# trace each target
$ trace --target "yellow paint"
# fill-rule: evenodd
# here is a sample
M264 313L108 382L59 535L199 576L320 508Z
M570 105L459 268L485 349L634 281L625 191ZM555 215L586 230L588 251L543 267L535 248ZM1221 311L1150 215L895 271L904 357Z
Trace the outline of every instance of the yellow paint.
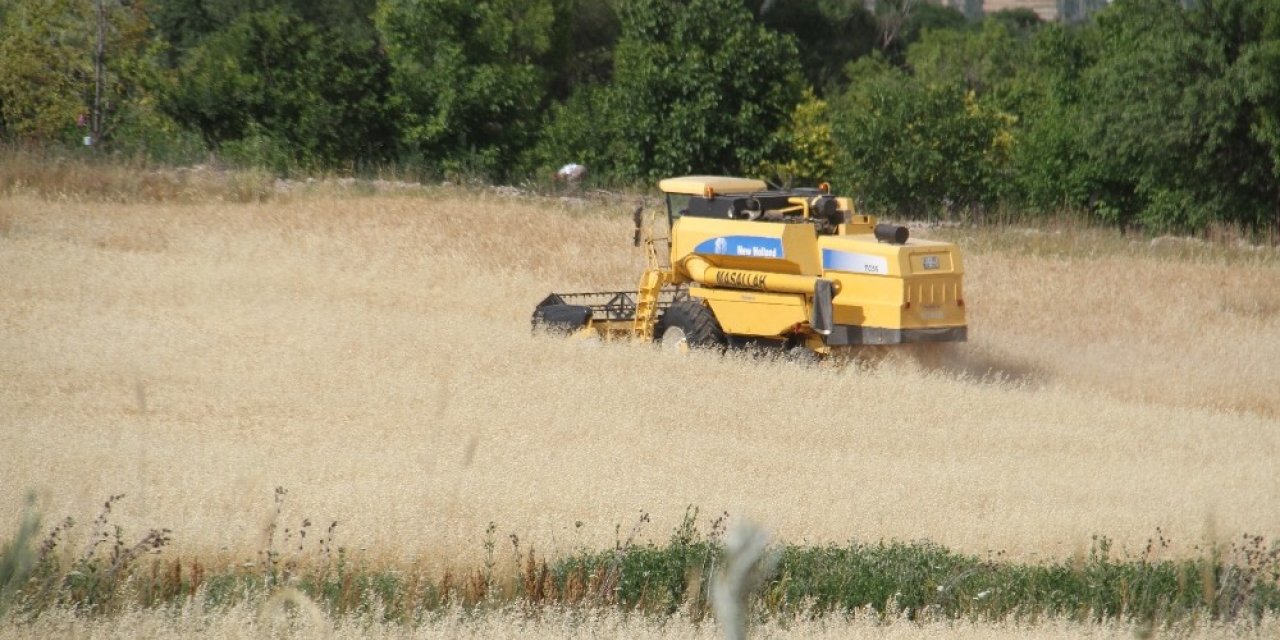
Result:
M733 334L757 337L780 337L792 330L795 325L808 321L808 308L804 294L747 292L730 289L706 287L695 287L690 289L690 296L706 300L717 318L723 326L726 320L733 324Z
M659 182L659 189L666 193L702 196L709 187L716 194L736 194L756 192L768 189L767 183L762 180L723 176L702 176L696 175L671 178L666 179Z
M874 236L876 217L857 212L850 197L837 198L838 210L845 212L845 222L834 227L834 233L818 234L819 225L808 220L811 197L789 197L785 211L795 215L793 222L684 216L675 220L671 231L669 268L644 280L690 286L690 295L707 303L725 334L799 341L815 351L829 352L823 338L807 327L814 312L814 296L822 279L832 283L832 319L835 324L882 329L938 329L966 326L962 284L963 262L959 249L950 243L913 239L901 245L879 242ZM687 176L660 181L663 192L699 198L707 194L743 194L767 190L764 181L718 176ZM636 338L651 339L651 332L639 332L611 323L592 323L603 334L613 336L631 331ZM639 300L655 300L655 290L642 284ZM646 316L644 326L653 326Z

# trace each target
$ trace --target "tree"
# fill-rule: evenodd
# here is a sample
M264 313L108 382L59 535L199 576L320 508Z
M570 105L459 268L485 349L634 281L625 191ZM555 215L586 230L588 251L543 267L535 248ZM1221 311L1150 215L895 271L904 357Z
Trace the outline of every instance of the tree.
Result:
M1034 10L1027 8L1013 8L996 11L985 15L984 20L988 22L994 22L999 23L1012 33L1021 34L1027 34L1033 32L1045 24Z
M151 25L143 5L116 0L56 0L49 2L18 0L7 4L0 43L0 99L7 136L39 143L68 143L87 135L94 145L113 145L118 127L131 123L145 122L155 127L172 127L154 109L160 47L152 36Z
M865 58L852 66L850 90L831 103L833 133L840 156L835 180L853 186L868 209L915 215L935 215L941 212L979 212L997 200L1011 148L1010 117L980 104L973 93L956 84L925 85L879 58Z
M771 2L759 2L753 10L767 27L794 37L805 77L812 88L820 95L837 92L843 85L845 65L875 50L879 35L879 27L874 16L857 0L776 0Z
M446 170L467 170L500 177L532 139L547 92L547 75L539 64L552 47L557 7L549 0L496 0L475 3L468 0L381 0L377 6L376 25L391 62L392 103L401 116L400 142L410 151Z
M204 38L186 54L168 105L169 112L196 127L211 147L220 148L237 161L283 169L296 164L328 166L390 157L394 149L394 127L386 101L389 90L389 65L372 41L342 37L341 33L314 25L290 10L278 8L242 13L225 28Z
M1233 100L1242 105L1241 119L1247 124L1250 137L1259 149L1256 157L1260 171L1249 177L1261 206L1252 223L1259 226L1269 223L1273 229L1280 228L1280 8L1273 3L1259 7L1254 3L1235 3L1218 14L1219 23L1239 25L1246 33L1238 50L1231 83ZM1264 175L1269 163L1270 176Z
M618 7L623 32L614 56L613 81L606 87L586 90L558 110L530 163L535 165L580 158L596 158L593 171L611 174L624 181L648 180L668 175L693 172L734 173L757 166L771 155L770 137L789 117L792 107L801 98L803 82L793 40L757 24L740 0L620 0Z
M1052 212L1067 208L1084 209L1093 198L1103 176L1091 161L1087 142L1083 134L1083 118L1095 105L1084 100L1082 76L1096 61L1096 32L1054 24L1047 25L1035 35L1031 42L1029 61L1020 67L1011 83L1018 98L1016 107L1019 118L1015 144L1011 156L1012 202L1033 212Z
M884 0L876 3L875 11L877 20L880 26L880 37L879 48L886 58L901 65L908 48L928 30L957 29L965 29L968 23L964 14L957 9L929 3L922 0Z
M774 156L763 163L758 169L758 174L783 185L802 184L812 185L832 178L837 162L837 153L832 131L827 102L816 97L812 90L806 89L801 102L797 104L788 122L775 133L769 147L774 150Z
M980 95L984 95L1007 89L1009 80L1015 76L1019 67L1019 61L1025 58L1026 41L1017 39L1000 21L986 21L978 30L955 30L951 29L929 30L907 51L906 60L915 77L926 84L958 84Z
M278 10L294 16L309 24L342 37L370 41L377 37L372 18L376 0L148 0L147 11L161 35L169 45L170 61L174 66L180 64L183 56L207 37L228 27L244 14L274 10Z
M1120 224L1137 223L1153 229L1198 229L1213 221L1231 221L1255 226L1274 219L1280 208L1280 183L1276 175L1275 148L1265 123L1276 115L1274 81L1276 77L1274 27L1280 8L1265 0L1203 0L1196 9L1184 9L1172 0L1127 0L1096 15L1100 44L1099 61L1083 74L1084 102L1092 105L1081 124L1087 150L1101 180L1094 195L1095 209L1103 218Z
M591 85L607 83L612 75L614 49L620 34L621 27L612 0L558 0L555 4L557 10L552 48L546 58L545 69L550 75L550 93L553 99L563 101L577 90Z
M33 142L65 142L74 137L78 117L86 111L85 97L92 75L88 29L85 20L87 5L83 0L20 0L8 4L0 37L0 96L6 132L10 137Z

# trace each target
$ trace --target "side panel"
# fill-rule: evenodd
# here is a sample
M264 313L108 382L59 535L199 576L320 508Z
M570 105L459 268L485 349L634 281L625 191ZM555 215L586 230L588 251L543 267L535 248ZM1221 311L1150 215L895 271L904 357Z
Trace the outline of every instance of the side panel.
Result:
M765 271L784 274L820 275L821 263L813 227L805 224L790 224L685 216L675 221L672 237L671 264L678 265L682 259L691 254L703 256L714 266L722 268ZM687 280L687 274L677 273L678 277Z
M842 325L894 329L931 329L966 325L962 287L963 264L959 251L951 244L912 239L903 245L881 243L868 236L851 237L825 237L820 239L825 277L840 282L840 291L833 301L835 324Z
M901 327L904 295L902 278L888 276L877 276L839 272L829 272L824 276L839 283L840 289L833 299L833 321L839 325L859 325L889 327Z
M762 337L779 337L789 332L796 324L808 322L808 311L804 294L784 294L699 287L690 289L690 297L706 299L725 334Z
M961 280L959 275L941 275L937 276L911 278L906 282L905 291L907 306L903 313L903 328L920 328L964 325L966 321L965 311L962 305L963 295Z

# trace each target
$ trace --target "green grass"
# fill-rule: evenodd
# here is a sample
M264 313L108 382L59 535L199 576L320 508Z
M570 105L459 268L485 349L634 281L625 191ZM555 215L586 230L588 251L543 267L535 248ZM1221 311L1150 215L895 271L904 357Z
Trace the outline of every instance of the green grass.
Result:
M163 607L197 600L210 610L264 601L282 585L294 586L332 616L379 613L385 620L414 624L453 605L481 609L521 604L528 606L609 607L660 615L682 611L696 622L710 614L710 582L724 561L727 514L715 520L704 534L696 527L697 511L692 509L664 543L635 544L634 537L647 520L645 515L624 541L620 531L615 548L548 560L510 536L515 562L499 562L495 527L488 528L482 541L487 556L483 566L433 577L414 567L376 567L334 543L336 522L312 541L317 553L287 559L276 544L288 546L303 529L270 541L257 562L208 571L198 560L167 559L162 553L169 533L155 529L135 540L109 521L112 507L121 496L112 496L92 525L86 550L69 555L63 541L75 522L64 519L36 547L33 515L3 548L1 606L17 616L36 615L51 607L69 607L91 616L133 607ZM1280 611L1280 548L1255 535L1201 549L1197 558L1160 559L1168 542L1158 535L1140 555L1118 554L1105 537L1096 537L1089 551L1075 558L1037 564L961 554L927 541L887 541L821 546L783 544L774 548L776 567L757 592L752 605L763 618L840 612L908 619L1031 620L1046 616L1095 621L1118 620L1160 624L1217 620L1255 620Z
M1200 618L1231 620L1280 611L1280 548L1261 537L1248 536L1232 544L1203 550L1199 558L1157 559L1165 540L1153 540L1147 550L1135 557L1115 553L1107 537L1095 537L1088 553L1082 557L1039 564L1018 563L957 553L927 541L851 542L843 546L781 545L776 570L759 592L757 606L771 615L793 615L805 609L818 612L872 610L880 614L991 620L1022 619L1045 615L1097 620L1110 619L1173 621ZM670 613L687 604L694 611L706 611L705 576L712 575L723 557L723 546L715 535L703 537L686 529L677 531L666 544L588 554L556 562L551 573L567 581L574 573L594 575L616 569L619 576L612 601L623 607Z

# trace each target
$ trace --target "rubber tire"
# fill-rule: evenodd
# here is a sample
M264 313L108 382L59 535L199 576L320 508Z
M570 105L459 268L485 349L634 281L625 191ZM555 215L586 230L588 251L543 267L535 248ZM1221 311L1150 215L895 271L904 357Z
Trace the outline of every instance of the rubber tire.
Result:
M713 349L717 351L723 351L727 345L727 339L710 309L701 302L693 300L683 300L674 303L667 309L655 328L655 334L660 343L668 327L675 327L683 331L688 346L692 349Z

